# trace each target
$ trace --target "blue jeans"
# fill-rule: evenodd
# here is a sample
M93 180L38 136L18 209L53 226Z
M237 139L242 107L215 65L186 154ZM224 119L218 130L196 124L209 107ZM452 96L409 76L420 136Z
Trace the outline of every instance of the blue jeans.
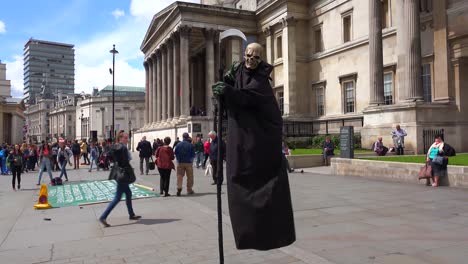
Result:
M52 183L52 178L51 167L51 163L50 159L43 157L41 163L40 168L38 182L38 186L41 182L41 180L44 169L47 169L47 171L51 181Z
M65 161L62 161L60 165L61 167L61 171L60 178L62 178L62 176L65 176L65 179L68 180L67 172L66 170L67 160L63 160Z
M196 153L195 154L196 162L196 166L198 169L201 165L202 166L204 155L204 153L202 152L198 152Z
M99 172L100 167L99 169L98 159L96 158L92 158L90 162L90 167L89 172L91 172L93 167L93 164L96 164L96 167Z
M135 214L132 207L132 203L131 196L132 198L132 193L128 184L123 184L117 183L117 187L114 199L113 199L99 219L103 220L107 219L108 216L117 204L119 203L122 196L125 192L126 198L126 203L128 211L130 217L135 216Z

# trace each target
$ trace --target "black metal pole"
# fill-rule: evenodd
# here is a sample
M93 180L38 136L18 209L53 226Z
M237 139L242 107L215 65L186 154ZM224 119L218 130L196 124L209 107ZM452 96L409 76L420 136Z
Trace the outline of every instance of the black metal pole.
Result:
M115 132L114 128L115 128L114 124L115 120L114 116L115 98L115 52L113 52L113 68L112 75L113 79L112 84L112 127L111 138L113 143L115 137L114 132ZM115 43L113 46L113 51L115 51Z
M222 149L223 141L223 133L222 129L223 117L223 101L221 96L217 96L218 104L217 136L218 143L217 148L218 151L217 156L217 199L218 226L218 234L219 252L220 264L224 264L223 239L222 216L222 205L221 196L223 173L223 147Z

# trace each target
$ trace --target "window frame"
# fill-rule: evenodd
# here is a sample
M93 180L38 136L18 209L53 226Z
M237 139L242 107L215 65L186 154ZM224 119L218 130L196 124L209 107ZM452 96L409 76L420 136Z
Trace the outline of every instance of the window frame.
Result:
M346 11L341 14L341 18L342 38L342 43L344 44L352 41L353 39L353 9L349 9L351 10ZM346 18L349 18L349 40L346 41L345 38L345 22L344 24Z
M313 31L314 43L314 53L319 53L324 51L324 47L323 30L323 24L321 23L313 27ZM317 37L317 31L320 31L320 40L319 47L317 47L317 40L316 35Z
M432 61L423 61L421 67L421 83L423 91L423 98L424 102L428 103L432 103L434 99L434 85L433 81L434 81L433 75L434 77L433 70L433 65ZM430 79L429 81L430 87L429 92L430 90L430 101L426 100L426 89L424 85L424 77L428 75L424 75L424 67L427 66L428 66L429 70L429 75Z
M342 113L345 114L352 114L357 113L357 106L356 93L357 89L356 87L357 81L357 77L358 77L357 73L351 73L349 74L343 75L338 77L340 82L342 99ZM353 84L353 111L347 111L347 95L345 86L346 85L344 84L351 83Z
M320 81L313 84L312 85L313 93L314 91L315 101L314 110L313 110L316 116L317 117L321 117L326 116L326 81ZM322 105L323 109L322 110L322 114L320 113L319 96L319 92L322 91L322 95L323 99Z
M274 37L275 41L274 42L274 61L277 61L282 60L283 56L282 57L283 48L282 50L283 45L282 41L282 33L280 32L278 33L276 33Z
M395 74L393 70L384 70L383 75L383 86L384 92L384 105L391 105L395 104ZM389 75L387 74L391 74L391 102L389 103L388 104L385 98L386 97L385 92L385 75Z

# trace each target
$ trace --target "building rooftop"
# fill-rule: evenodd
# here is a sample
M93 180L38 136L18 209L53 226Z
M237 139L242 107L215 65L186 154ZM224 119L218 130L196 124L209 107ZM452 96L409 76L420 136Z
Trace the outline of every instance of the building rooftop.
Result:
M115 91L118 92L145 92L145 87L124 86L119 86L115 85ZM112 91L112 85L107 85L100 91Z
M62 43L58 42L47 41L30 38L25 45L26 48L29 44L35 43L33 44L42 44L51 45L60 46L68 48L72 48L75 46L71 44Z

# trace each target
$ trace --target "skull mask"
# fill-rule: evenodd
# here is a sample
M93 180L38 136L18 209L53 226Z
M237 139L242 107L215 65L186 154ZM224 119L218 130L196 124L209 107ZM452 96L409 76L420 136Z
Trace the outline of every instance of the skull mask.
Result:
M246 68L251 69L256 69L260 63L261 61L262 46L260 44L256 43L252 43L247 46L247 47L245 51L244 60L245 58L245 64Z

